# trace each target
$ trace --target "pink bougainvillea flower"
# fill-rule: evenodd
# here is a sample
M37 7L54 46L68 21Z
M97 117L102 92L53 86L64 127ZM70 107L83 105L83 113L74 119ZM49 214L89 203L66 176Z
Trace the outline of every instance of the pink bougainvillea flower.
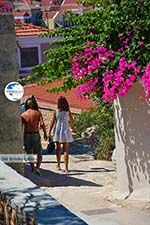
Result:
M144 46L144 41L139 41L137 42L139 46Z
M141 79L146 93L146 95L150 95L150 64L148 64L145 69L145 71Z
M84 98L86 94L90 94L89 95L93 93L99 86L98 87L99 79L100 78L96 77L88 81L83 84L80 85L77 89L77 94L80 98Z
M114 58L114 54L112 50L108 50L106 47L102 46L93 47L92 45L88 46L86 44L86 47L83 52L79 54L74 56L72 59L72 77L78 79L82 79L98 70L100 70L102 65L108 63ZM84 67L84 71L83 69Z
M92 94L94 92L103 89L102 98L104 102L109 102L115 100L119 96L125 96L129 91L136 79L141 76L141 67L138 65L136 60L127 61L126 56L121 56L117 63L116 61L114 69L110 69L110 71L105 72L105 68L111 67L111 63L116 57L114 53L111 49L107 49L106 47L102 45L95 47L91 45L90 46L86 46L84 51L74 56L72 60L72 77L76 79L81 79L82 84L78 87L78 93L79 97ZM129 48L129 44L132 40L133 36L130 31L125 37L120 37L123 44L122 48L118 50L121 52L125 50L125 48ZM150 78L146 76L149 70L149 67L146 67L145 73L143 77L143 81L146 89L150 94ZM142 46L143 43L138 43Z
M103 94L102 98L104 102L108 102L113 100L117 98L117 96L125 96L128 92L130 88L131 88L137 77L140 73L140 68L141 67L137 66L137 62L134 60L129 63L126 61L125 57L121 57L118 64L118 68L114 71L111 70L103 74Z

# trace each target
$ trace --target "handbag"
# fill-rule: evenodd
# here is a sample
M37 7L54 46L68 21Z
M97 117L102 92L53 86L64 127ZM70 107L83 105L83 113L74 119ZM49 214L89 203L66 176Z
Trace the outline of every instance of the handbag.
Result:
M53 152L55 149L55 144L52 139L53 138L49 138L49 142L47 146L47 152L49 153L53 153Z

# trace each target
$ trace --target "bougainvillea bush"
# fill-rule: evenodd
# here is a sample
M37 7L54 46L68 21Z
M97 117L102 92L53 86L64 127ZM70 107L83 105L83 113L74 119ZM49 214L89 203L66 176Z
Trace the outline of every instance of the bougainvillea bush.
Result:
M90 41L86 44L84 49L79 51L72 59L72 77L78 81L78 83L82 83L78 89L78 94L81 96L90 95L93 93L98 92L100 96L104 102L108 102L112 101L118 97L116 96L125 96L129 91L132 86L136 81L141 79L146 95L150 95L150 41L149 43L150 37L150 18L146 9L148 1L131 1L127 7L127 3L118 6L113 12L113 19L107 20L109 21L106 27L110 27L110 21L112 26L106 34L106 38L101 43L103 44L97 45L96 41ZM131 21L130 14L131 9L134 13L134 16ZM110 11L108 15L110 17ZM112 31L112 27L114 28Z

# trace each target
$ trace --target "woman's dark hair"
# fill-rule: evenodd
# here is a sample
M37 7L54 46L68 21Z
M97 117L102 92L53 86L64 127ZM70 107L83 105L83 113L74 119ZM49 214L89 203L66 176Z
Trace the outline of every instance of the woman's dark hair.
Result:
M61 111L69 111L69 104L66 98L62 96L60 96L58 100L58 109Z
M32 96L25 101L25 105L24 108L25 106L25 111L29 109L28 105L28 101L31 100L32 101L32 105L33 109L38 111L39 109L39 107L35 98L33 94Z

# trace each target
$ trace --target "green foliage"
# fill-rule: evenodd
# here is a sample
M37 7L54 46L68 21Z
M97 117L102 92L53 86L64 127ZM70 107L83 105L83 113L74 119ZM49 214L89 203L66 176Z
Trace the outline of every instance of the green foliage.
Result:
M96 6L96 5L98 2L98 0L77 0L77 3L81 4L85 6Z
M100 2L107 3L107 6L104 5L94 10L88 11L82 15L78 16L73 15L69 18L77 25L72 27L61 29L56 29L56 31L50 33L49 35L54 37L63 37L63 39L55 42L51 44L57 46L57 48L51 48L45 52L48 59L46 63L36 66L33 70L33 74L28 81L33 82L37 81L40 83L51 82L54 80L62 79L63 78L65 86L65 90L70 89L78 85L81 81L75 82L68 82L68 78L71 74L71 66L72 68L71 60L74 54L84 49L85 43L90 40L95 41L96 45L105 45L108 49L118 50L118 46L120 35L125 34L131 31L134 32L134 39L130 48L123 52L117 55L116 60L122 56L126 56L127 60L136 59L140 65L146 65L150 58L149 54L150 46L148 43L149 41L150 19L150 7L149 0L135 1L137 0L123 0L121 1L113 0L110 5L107 1L98 1L94 1L100 3ZM144 48L140 48L140 47L136 45L137 40L144 41L146 44ZM108 70L115 67L115 61L113 61L113 65L110 64L106 70ZM52 90L55 91L59 91L59 89L59 88ZM63 90L62 86L60 90Z
M113 111L112 106L99 102L99 106L90 110L90 111L83 112L79 115L76 115L75 118L75 122L78 134L79 137L83 131L84 132L88 127L95 125L98 127L99 137L99 144L96 150L96 157L97 159L110 160L111 155L112 151L113 150L115 145L114 142L114 124Z
M85 6L91 6L95 7L102 6L107 6L111 4L112 4L113 1L111 0L78 0L76 1L80 4L83 4Z

